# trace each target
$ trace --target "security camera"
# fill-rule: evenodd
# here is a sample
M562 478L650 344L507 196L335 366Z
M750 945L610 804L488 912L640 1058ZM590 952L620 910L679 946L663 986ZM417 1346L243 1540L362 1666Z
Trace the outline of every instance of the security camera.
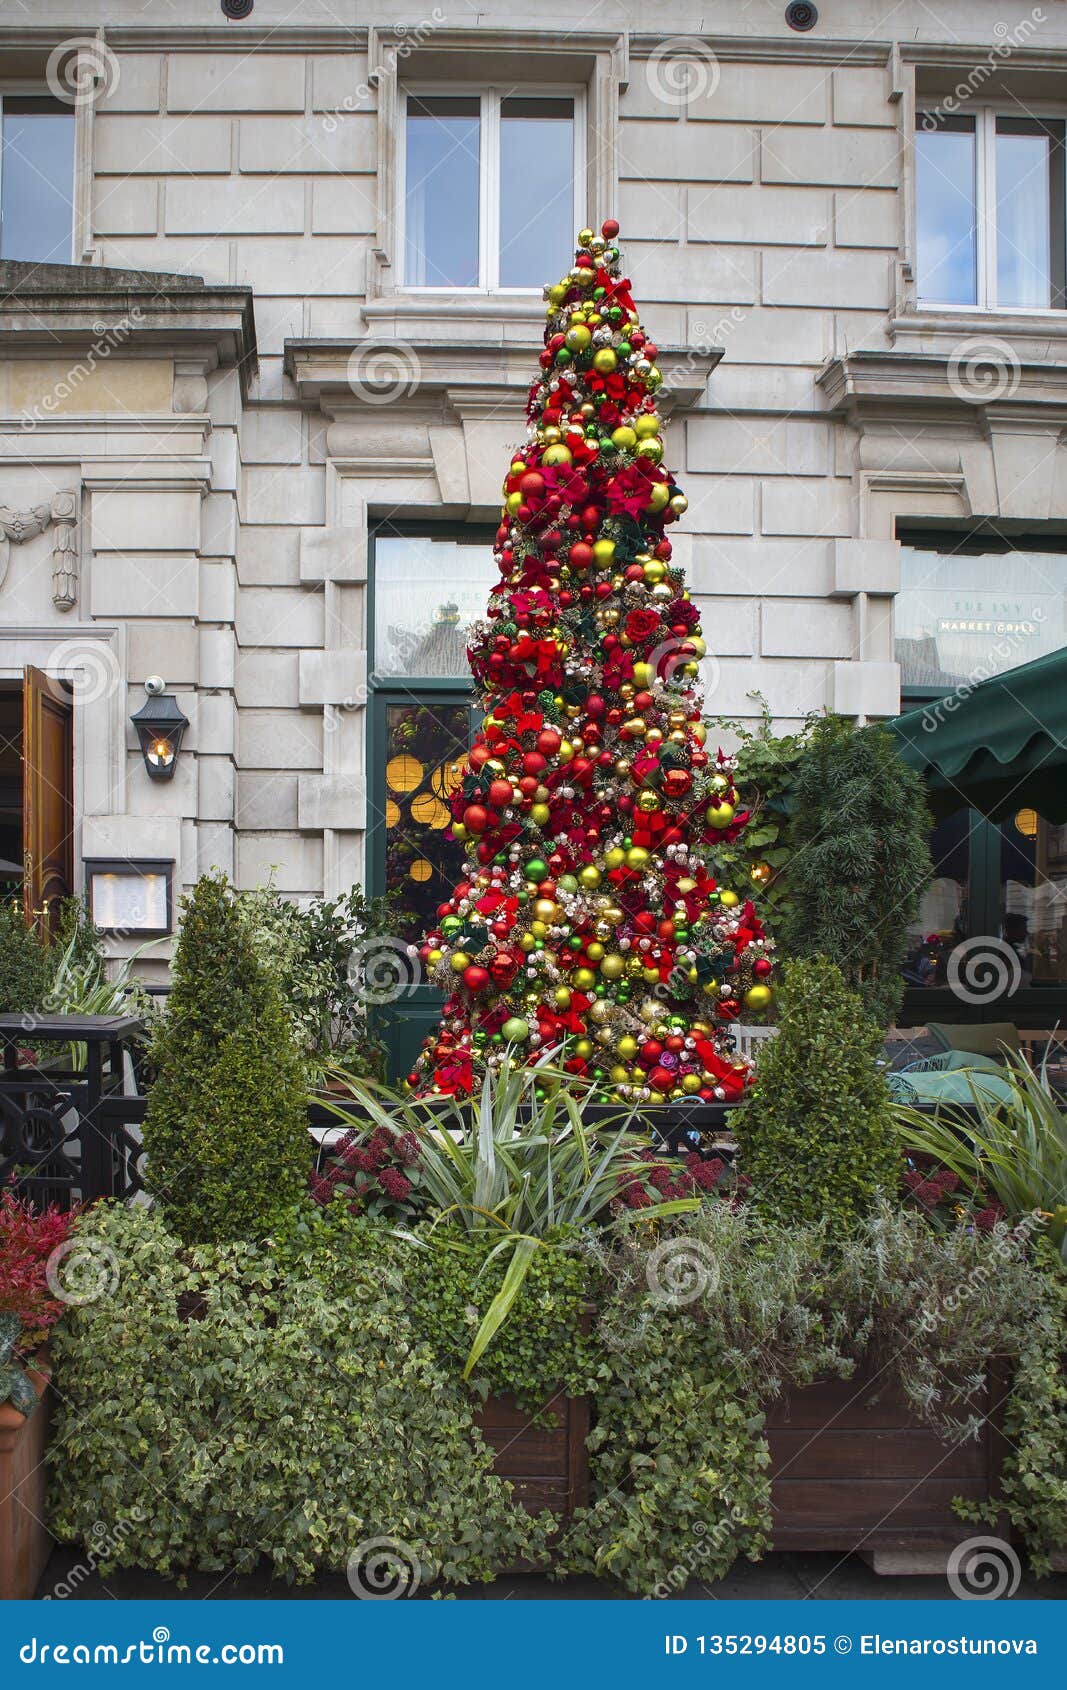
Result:
M145 692L150 696L157 696L163 693L165 689L165 682L163 678L157 675L153 675L146 678L144 685Z

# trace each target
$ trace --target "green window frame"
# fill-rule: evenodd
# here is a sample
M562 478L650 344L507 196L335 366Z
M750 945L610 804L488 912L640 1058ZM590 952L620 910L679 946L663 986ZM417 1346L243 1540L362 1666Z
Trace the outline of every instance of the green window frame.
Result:
M378 563L378 542L383 535L398 539L426 537L483 544L491 561L494 529L461 524L381 522L370 530L367 613L368 643L367 770L368 820L366 843L366 877L370 893L382 894L387 887L389 835L386 819L388 742L391 709L430 707L441 712L465 710L466 751L482 716L470 677L379 675L375 665L375 598ZM408 1072L426 1033L432 1031L440 1017L444 994L420 977L393 1002L378 1005L371 1011L374 1030L387 1046L389 1079L395 1082Z

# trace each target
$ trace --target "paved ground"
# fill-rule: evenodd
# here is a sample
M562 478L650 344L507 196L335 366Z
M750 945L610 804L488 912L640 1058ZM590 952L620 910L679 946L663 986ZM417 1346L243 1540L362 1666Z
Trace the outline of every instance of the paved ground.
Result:
M710 1585L692 1582L675 1594L692 1600L851 1600L948 1599L953 1595L943 1577L887 1577L875 1575L859 1558L824 1554L782 1554L769 1554L759 1565L738 1562L724 1581ZM345 1575L324 1575L309 1585L291 1587L271 1579L267 1568L239 1578L217 1574L191 1575L184 1590L172 1581L138 1570L117 1572L104 1581L90 1570L83 1555L62 1547L53 1553L37 1594L85 1599L110 1597L121 1600L283 1599L353 1600ZM501 1578L492 1584L461 1587L454 1592L459 1600L624 1599L630 1594L611 1583L584 1577L555 1582L538 1575ZM1015 1597L1067 1601L1067 1573L1036 1581L1024 1575Z

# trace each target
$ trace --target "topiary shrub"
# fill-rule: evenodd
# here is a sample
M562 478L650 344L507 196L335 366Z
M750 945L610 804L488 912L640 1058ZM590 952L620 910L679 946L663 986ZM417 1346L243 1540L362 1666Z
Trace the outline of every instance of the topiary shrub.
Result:
M796 957L829 956L839 965L849 986L860 995L867 1013L883 1027L895 1020L904 992L902 969L911 924L932 871L928 842L931 825L921 776L904 763L892 734L877 725L856 731L847 720L832 716L814 725L809 743L796 765L786 801L790 819L785 838L787 891L774 930L782 953Z
M310 1156L302 1066L276 989L239 917L225 876L204 876L183 903L183 918L173 969L172 988L151 1048L158 1075L150 1090L144 1130L149 1188L165 1207L169 1225L187 1242L263 1237L299 1198L304 1188Z
M744 1172L752 1179L752 1199L764 1210L796 1224L826 1219L830 1238L848 1232L869 1211L879 1190L895 1193L899 1181L900 1159L886 1082L876 1063L883 1036L857 995L848 989L837 966L821 956L785 964L778 1001L780 1033L763 1047L752 1095L736 1119Z

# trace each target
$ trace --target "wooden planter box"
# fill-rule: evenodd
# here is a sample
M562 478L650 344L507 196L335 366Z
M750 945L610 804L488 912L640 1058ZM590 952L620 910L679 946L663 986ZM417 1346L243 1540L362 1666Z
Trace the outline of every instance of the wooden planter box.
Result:
M1010 1381L1006 1370L991 1362L976 1408L984 1417L979 1438L947 1444L919 1421L888 1374L869 1361L849 1380L824 1380L789 1393L770 1407L767 1418L772 1480L772 1542L774 1549L860 1553L870 1558L876 1570L889 1573L944 1571L947 1550L975 1534L975 1526L960 1519L951 1506L954 1496L983 1502L996 1491L1004 1450L1001 1423Z
M29 1376L39 1397L37 1409L27 1419L8 1403L0 1406L0 1600L32 1599L50 1554L52 1541L45 1525L46 1470L45 1465L51 1406L47 1355L41 1351Z
M475 1414L475 1423L495 1453L494 1470L513 1484L517 1501L532 1514L547 1509L564 1519L589 1501L589 1460L586 1445L590 1422L589 1398L570 1398L560 1392L546 1403L544 1411L554 1415L554 1425L533 1424L529 1411L520 1408L510 1394L491 1397Z
M826 1380L792 1391L771 1406L767 1418L772 1484L772 1548L862 1554L882 1573L943 1572L950 1547L975 1535L976 1528L954 1514L953 1497L984 1501L996 1490L1003 1453L1000 1424L1010 1382L1006 1369L991 1363L977 1410L985 1417L979 1438L947 1444L918 1420L887 1373L870 1361L849 1380ZM531 1513L547 1508L563 1520L589 1500L589 1462L586 1442L591 1417L589 1399L569 1399L561 1393L549 1402L556 1415L555 1427L538 1427L510 1396L492 1397L477 1413L476 1422L496 1454L494 1469L514 1484L517 1498Z

